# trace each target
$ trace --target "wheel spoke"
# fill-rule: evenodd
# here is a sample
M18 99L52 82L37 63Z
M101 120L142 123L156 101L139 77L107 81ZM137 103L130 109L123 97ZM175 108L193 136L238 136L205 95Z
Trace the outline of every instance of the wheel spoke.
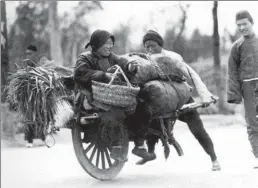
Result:
M102 169L105 169L105 159L104 152L105 151L101 150L101 154L102 164Z
M84 136L85 134L86 133L82 132L81 131L80 136L81 141L83 141L84 140Z
M113 156L111 155L113 150L112 143L112 136L105 132L101 132L99 125L100 124L92 125L94 127L89 127L89 131L78 124L73 127L71 131L72 133L72 142L74 149L75 154L77 159L83 170L93 177L100 180L110 180L116 177L121 170L124 166L124 163L119 161L112 158ZM128 152L128 147L124 147L126 148L122 151L126 154L125 152ZM128 143L126 136L125 139L127 145ZM96 127L96 131L92 129ZM85 137L85 139L82 138Z
M111 154L111 149L108 145L107 150L108 148L107 152L108 150Z
M104 149L104 150L108 163L111 168L112 165L111 160L106 147L105 149Z
M90 145L88 145L85 151L85 153L86 155L89 151L94 145L92 142Z
M92 162L92 160L95 154L97 149L96 145L95 144L93 151L92 152L89 160Z
M100 155L100 149L98 149L97 154L96 162L96 166L98 169Z

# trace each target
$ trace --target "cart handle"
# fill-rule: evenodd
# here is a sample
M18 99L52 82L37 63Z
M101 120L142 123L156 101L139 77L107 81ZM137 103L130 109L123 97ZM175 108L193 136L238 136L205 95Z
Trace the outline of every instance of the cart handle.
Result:
M178 111L181 112L185 110L186 110L190 109L189 110L193 109L191 110L196 109L202 107L202 108L206 106L205 105L201 103L197 103L193 102L193 103L186 104L181 107ZM208 103L208 107L210 104L215 104L219 99L218 97L214 97L213 95L212 100Z

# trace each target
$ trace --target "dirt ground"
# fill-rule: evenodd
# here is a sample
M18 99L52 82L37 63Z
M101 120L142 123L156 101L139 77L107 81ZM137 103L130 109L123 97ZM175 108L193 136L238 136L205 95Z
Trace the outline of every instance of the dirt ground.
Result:
M157 159L143 166L139 166L134 163L140 159L130 153L129 160L120 173L114 180L108 181L100 181L93 178L86 173L81 167L77 160L73 149L70 130L64 128L55 136L56 144L53 148L46 148L40 140L36 140L34 148L27 148L24 146L23 135L17 135L15 143L9 144L5 141L2 141L1 162L1 188L54 188L85 188L89 187L104 188L128 187L169 188L258 188L258 170L252 169L252 163L253 157L247 136L243 118L240 116L202 116L206 128L214 143L216 152L222 167L222 171L214 172L211 171L211 163L209 158L192 135L185 124L178 122L175 127L175 135L184 150L184 156L178 157L174 149L171 148L170 157L165 161L161 144L158 144L157 151ZM130 142L130 152L133 146Z

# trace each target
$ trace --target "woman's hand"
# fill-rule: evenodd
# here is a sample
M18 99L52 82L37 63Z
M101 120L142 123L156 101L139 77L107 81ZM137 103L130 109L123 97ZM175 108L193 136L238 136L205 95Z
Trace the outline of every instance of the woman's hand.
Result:
M117 70L117 66L111 66L111 67L107 69L108 74L109 73L113 73Z
M107 72L106 71L105 76L108 80L111 80L112 76L112 73Z
M138 69L139 64L138 63L136 60L133 60L129 62L128 67L128 71L131 73L136 73Z

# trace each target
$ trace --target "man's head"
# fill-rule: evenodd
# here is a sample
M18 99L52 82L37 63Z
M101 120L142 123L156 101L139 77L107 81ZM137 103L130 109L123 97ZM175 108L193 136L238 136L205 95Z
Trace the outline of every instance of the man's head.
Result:
M243 36L249 36L253 35L253 19L249 12L245 10L244 10L237 12L236 17L236 23L238 28L240 32Z
M115 39L113 35L107 31L103 30L97 30L92 33L90 41L85 47L85 49L89 47L87 46L91 46L92 50L96 52L100 55L106 57L110 55L114 46Z
M29 59L35 62L36 62L37 54L37 50L36 46L32 45L29 45L26 50L25 53L26 59Z
M144 35L143 40L143 44L145 49L148 54L156 54L161 52L163 45L163 40L161 36L157 32L153 30L150 30Z

